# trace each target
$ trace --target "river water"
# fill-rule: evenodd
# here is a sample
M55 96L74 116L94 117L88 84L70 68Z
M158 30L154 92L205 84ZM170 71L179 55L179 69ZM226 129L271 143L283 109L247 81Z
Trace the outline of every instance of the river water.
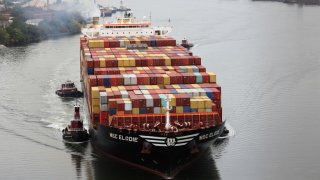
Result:
M155 24L170 24L175 27L171 35L180 40L185 37L197 45L192 50L195 54L201 56L207 69L217 73L218 83L222 86L223 110L224 117L233 129L235 135L218 144L212 145L210 152L194 164L188 167L175 178L180 179L320 179L320 142L318 133L320 125L320 34L320 7L291 5L275 2L259 2L228 0L204 0L200 1L186 0L168 0L156 1L141 0L137 1L126 1L125 5L133 9L137 17L147 16L151 13L152 19ZM158 177L99 156L92 149L90 144L66 144L62 142L60 129L65 127L72 115L74 100L62 100L53 93L67 78L76 81L79 88L79 35L49 40L23 47L15 47L0 50L0 143L0 179L160 179Z

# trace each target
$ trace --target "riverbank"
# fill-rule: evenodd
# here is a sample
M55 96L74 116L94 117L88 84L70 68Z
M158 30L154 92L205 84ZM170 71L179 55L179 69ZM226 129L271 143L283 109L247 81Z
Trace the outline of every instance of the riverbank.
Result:
M53 37L72 35L80 33L82 25L86 23L80 14L76 12L56 11L45 11L37 9L37 12L33 9L16 7L11 10L12 22L6 27L0 29L0 44L7 46L17 46L26 45L32 43L36 43L46 39ZM39 11L45 12L47 16L42 19L38 24L26 24L27 20L34 18L35 14L39 15Z

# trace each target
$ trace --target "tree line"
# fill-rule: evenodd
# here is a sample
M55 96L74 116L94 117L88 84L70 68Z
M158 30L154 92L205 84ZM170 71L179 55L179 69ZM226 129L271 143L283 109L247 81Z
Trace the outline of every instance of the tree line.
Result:
M5 44L3 45L10 46L25 45L30 43L34 43L48 38L52 36L56 36L70 34L76 34L81 31L81 27L85 22L79 13L73 12L68 12L62 11L53 13L52 18L46 19L40 22L38 26L26 24L26 17L22 8L17 7L12 9L12 13L13 19L9 26L5 28L0 27L0 44Z

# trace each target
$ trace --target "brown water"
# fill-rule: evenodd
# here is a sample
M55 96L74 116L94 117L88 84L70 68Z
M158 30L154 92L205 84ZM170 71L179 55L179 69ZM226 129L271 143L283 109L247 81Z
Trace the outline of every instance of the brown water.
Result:
M320 147L318 131L320 124L320 35L320 6L301 6L272 2L230 1L204 0L200 1L184 0L171 0L156 1L140 0L138 1L126 1L125 5L133 9L137 17L148 16L151 11L154 24L167 24L169 17L174 30L171 34L179 40L185 37L197 45L191 50L197 55L201 56L207 69L217 73L218 81L222 88L224 117L235 131L235 136L217 145L212 145L210 153L178 175L178 179L319 179L320 175ZM0 50L0 135L2 139L0 143L0 179L157 179L158 177L101 157L93 151L90 144L63 144L59 129L64 127L72 116L74 100L62 100L53 93L67 78L79 82L79 36L72 36L42 42L24 47L17 47Z

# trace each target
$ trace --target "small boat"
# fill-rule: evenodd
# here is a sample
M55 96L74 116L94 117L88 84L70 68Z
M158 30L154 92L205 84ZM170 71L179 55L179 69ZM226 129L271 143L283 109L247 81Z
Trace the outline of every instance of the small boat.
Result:
M181 45L182 46L186 48L187 49L189 49L194 46L193 43L189 43L187 39L183 39Z
M79 105L75 105L74 108L74 119L71 120L71 124L66 127L66 128L62 130L63 135L63 139L69 142L81 142L88 141L89 139L89 135L87 131L83 126L83 122L81 118L80 117L80 107Z
M75 84L74 83L70 81L66 81L65 83L61 85L61 89L60 89L55 92L58 96L63 97L82 97L83 95L83 93L79 91L78 90L75 86Z

